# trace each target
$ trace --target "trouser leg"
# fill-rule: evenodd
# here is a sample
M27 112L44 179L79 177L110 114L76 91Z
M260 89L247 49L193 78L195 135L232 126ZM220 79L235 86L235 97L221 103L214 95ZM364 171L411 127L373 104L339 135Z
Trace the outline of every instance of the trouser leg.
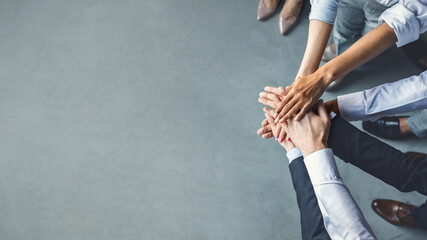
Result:
M380 4L375 0L341 0L339 4L337 15L333 32L337 55L341 54L354 44L359 38L378 26L378 20L380 15L385 11L386 7Z
M350 46L360 38L364 25L364 13L362 4L360 0L342 0L339 2L337 14L333 30L333 37L336 49L337 56L339 55L349 48Z
M363 4L363 8L365 20L365 24L364 28L362 32L362 36L366 34L378 26L379 26L378 20L380 16L387 8L387 7L382 5L376 0L366 0Z
M427 200L426 203L417 208L412 211L412 215L414 219L414 220L417 224L417 225L426 230L427 230Z

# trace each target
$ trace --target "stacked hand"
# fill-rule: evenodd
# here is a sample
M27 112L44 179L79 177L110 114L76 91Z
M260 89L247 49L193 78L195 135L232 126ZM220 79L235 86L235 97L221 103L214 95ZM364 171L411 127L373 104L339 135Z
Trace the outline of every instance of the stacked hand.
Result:
M264 110L266 118L267 123L266 127L268 127L271 134L277 135L278 133L282 128L280 125L283 125L283 123L276 124L272 115L274 112L270 109L266 107L264 107ZM295 146L292 141L288 140L290 141L281 141L280 143L282 147L283 147L288 151L294 148L295 148Z
M294 118L286 121L277 123L273 117L274 110L286 95L284 88L266 87L264 92L261 91L259 101L260 102L272 108L272 109L265 107L266 118L262 123L262 127L258 131L258 135L262 135L265 138L269 138L273 136L278 140L285 149L290 148L297 147L300 149L304 156L306 156L318 150L325 148L328 136L330 125L330 121L328 113L322 100L317 103L314 109L309 109L305 116L298 121ZM328 101L328 109L337 112L338 109L336 100ZM288 136L287 141L283 140Z
M277 106L275 110L275 116L276 122L283 122L288 119L296 115L295 120L299 120L316 104L328 85L329 83L329 79L325 79L322 74L316 72L310 75L296 79L290 87L286 89L287 94L286 95Z

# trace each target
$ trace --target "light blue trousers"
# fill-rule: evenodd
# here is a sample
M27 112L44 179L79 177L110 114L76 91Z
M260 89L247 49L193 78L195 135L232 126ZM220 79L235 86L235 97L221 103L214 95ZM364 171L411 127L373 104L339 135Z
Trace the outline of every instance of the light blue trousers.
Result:
M380 4L375 0L342 0L339 2L337 15L334 26L333 33L333 37L336 48L337 55L339 55L345 51L362 36L378 26L378 20L381 14L385 11L386 7Z

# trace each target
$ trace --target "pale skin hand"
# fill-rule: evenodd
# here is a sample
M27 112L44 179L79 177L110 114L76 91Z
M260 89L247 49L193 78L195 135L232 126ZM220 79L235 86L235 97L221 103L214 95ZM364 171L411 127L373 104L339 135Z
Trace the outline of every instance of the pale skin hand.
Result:
M264 110L267 122L268 122L268 127L269 125L272 131L272 134L277 134L279 125L284 125L283 123L277 124L275 123L273 118L271 114L273 114L273 113L272 109L264 108ZM282 141L284 142L280 142L280 145L285 148L286 151L289 151L296 147L295 146L292 141Z
M397 38L393 29L384 23L379 26L361 38L347 50L321 67L312 74L297 79L287 90L287 95L277 107L275 116L276 122L283 122L291 117L296 115L295 120L300 120L304 115L318 100L328 85L337 79L345 75L356 68L382 53L392 45L397 42Z
M283 92L283 87L275 88L277 87L265 86L265 92L261 92L259 102L265 105L274 109L279 103L280 99L286 96L284 90ZM260 135L265 139L273 137L273 134L269 125L266 118L262 123L262 127L256 132ZM337 99L335 99L324 103L328 113L333 112L340 115ZM274 135L280 141L281 139L285 139L286 135L284 130L283 133L281 132L278 137Z
M305 157L319 150L327 148L327 143L331 122L328 114L322 100L317 103L317 114L311 110L299 121L292 119L288 120L284 127L289 136L292 140L295 146L299 148L303 155Z
M277 106L281 101L285 95L285 88L281 87L277 88L273 87L266 86L268 87L265 87L265 92L262 92L258 95L260 96L258 100L259 102L272 108L276 108ZM286 135L285 131L282 127L280 123L278 126L277 124L276 134L273 136L276 136L276 140L278 140L281 144L285 139ZM265 127L267 124L265 119L262 123ZM267 134L269 135L264 137L265 138L269 138L271 134Z

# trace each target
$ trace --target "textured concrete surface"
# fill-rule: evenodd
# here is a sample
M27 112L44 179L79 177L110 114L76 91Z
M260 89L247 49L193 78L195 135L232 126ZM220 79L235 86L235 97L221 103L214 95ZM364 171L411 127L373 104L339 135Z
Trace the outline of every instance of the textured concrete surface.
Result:
M75 1L9 1L0 1L0 239L104 239L142 239L147 240L198 239L300 239L299 216L284 151L275 142L262 139L255 134L263 118L262 107L257 101L259 91L266 85L286 85L292 82L303 54L307 32L307 6L297 28L287 38L279 35L277 15L268 21L261 23L256 21L257 0L213 1L181 0L138 1L134 0ZM421 204L426 198L416 193L401 193L357 169L338 160L341 174L379 239L421 239L427 236L425 232L392 226L375 215L370 208L371 200L380 196ZM342 89L325 94L325 99L406 77L418 72L397 49L391 49L382 56L351 74ZM387 141L401 150L427 151L426 140Z

